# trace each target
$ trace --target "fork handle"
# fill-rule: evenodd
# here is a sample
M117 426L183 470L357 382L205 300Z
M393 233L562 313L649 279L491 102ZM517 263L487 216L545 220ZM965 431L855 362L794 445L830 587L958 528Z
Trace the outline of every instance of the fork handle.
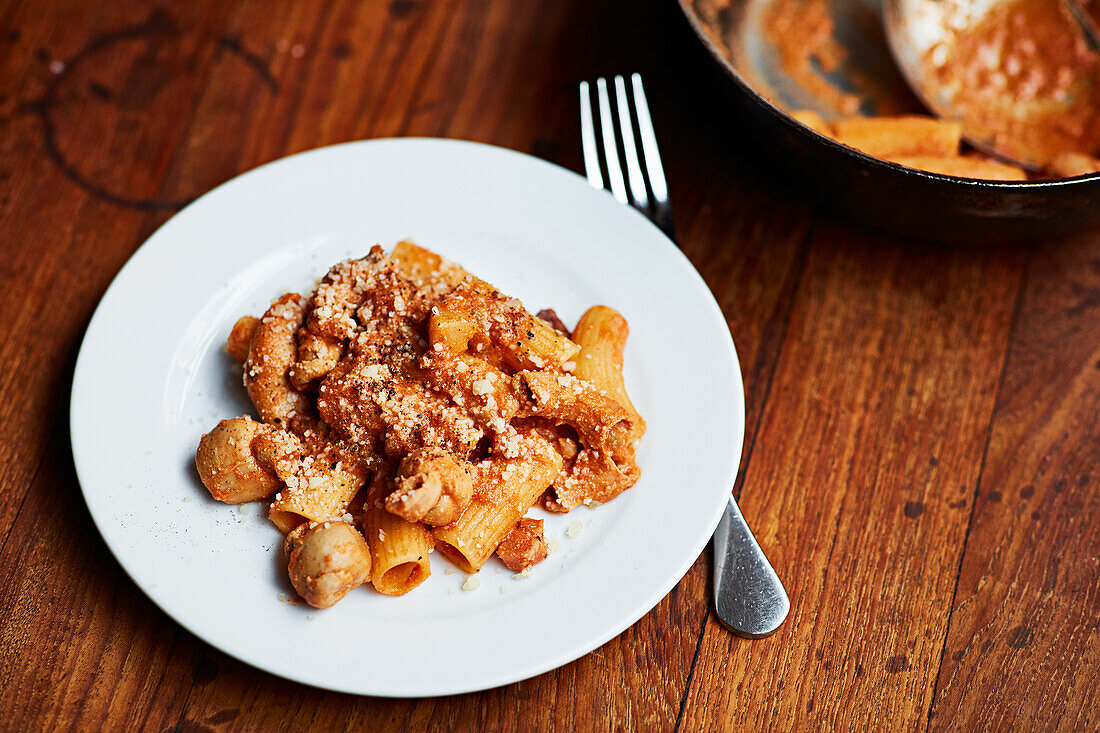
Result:
M714 601L719 620L735 634L749 638L761 638L774 632L787 617L790 607L789 599L782 583L749 528L732 494L713 538L714 556Z

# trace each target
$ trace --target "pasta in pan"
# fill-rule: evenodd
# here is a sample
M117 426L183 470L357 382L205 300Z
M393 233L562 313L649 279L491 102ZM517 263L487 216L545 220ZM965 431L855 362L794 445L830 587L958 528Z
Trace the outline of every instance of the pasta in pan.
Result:
M226 350L243 366L245 387L261 421L246 416L224 421L201 439L195 458L201 480L215 499L233 504L266 499L271 520L286 536L290 579L301 596L314 607L327 608L364 582L387 595L404 595L430 576L429 554L437 549L463 572L477 573L496 552L509 569L521 572L547 557L541 521L525 516L534 505L556 513L612 499L639 480L634 448L646 429L624 386L621 361L628 330L625 319L606 305L589 308L571 334L552 311L533 316L520 303L435 253L409 242L400 242L388 256L377 245L363 258L334 265L308 298L291 292L276 299L261 318L242 316L230 333Z

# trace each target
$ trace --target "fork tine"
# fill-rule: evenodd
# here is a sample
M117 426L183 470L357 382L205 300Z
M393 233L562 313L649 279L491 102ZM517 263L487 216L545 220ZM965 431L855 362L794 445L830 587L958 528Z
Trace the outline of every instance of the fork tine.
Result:
M582 147L585 168L589 184L597 189L603 190L604 186L600 166L591 104L590 87L586 80L579 83L580 93L581 127Z
M615 75L614 81L618 115L631 196L635 206L644 210L648 208L649 201L637 151L631 122L630 107L623 76Z
M612 193L615 199L625 205L629 205L623 174L619 160L615 137L614 126L606 80L601 76L597 81L597 89L600 114L600 126L603 140L605 161Z
M651 189L653 193L655 207L668 209L668 190L663 168L658 150L656 139L640 74L635 73L631 76L635 102L635 109L638 120L640 138L645 157L645 162Z

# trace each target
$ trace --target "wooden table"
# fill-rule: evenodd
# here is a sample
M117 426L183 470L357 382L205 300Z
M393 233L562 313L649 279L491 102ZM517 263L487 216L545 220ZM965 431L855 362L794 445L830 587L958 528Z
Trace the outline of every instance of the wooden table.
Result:
M713 98L706 61L672 2L485 0L300 3L229 0L163 4L12 1L0 7L0 314L0 538L0 729L79 729L662 730L831 728L1094 729L1100 724L1100 532L1090 519L1100 506L1100 234L1037 243L963 248L908 242L848 224L768 180ZM709 552L650 614L604 647L556 671L502 689L450 698L390 701L326 693L257 672L200 642L154 607L124 574L96 532L81 498L70 455L67 414L69 387L80 338L101 295L126 259L181 203L258 164L319 145L380 136L424 135L471 139L512 147L580 171L576 81L635 69L645 74L683 246L718 298L740 351L748 406L747 440L735 493L794 600L790 619L775 636L754 642L733 637L717 623L709 603Z

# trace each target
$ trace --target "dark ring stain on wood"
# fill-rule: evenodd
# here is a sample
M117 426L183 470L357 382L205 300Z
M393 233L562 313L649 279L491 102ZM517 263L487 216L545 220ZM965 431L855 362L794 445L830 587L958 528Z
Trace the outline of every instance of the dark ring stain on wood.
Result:
M905 516L909 518L917 518L924 510L924 503L917 501L909 501L905 503L903 511Z
M64 69L50 80L41 99L23 105L22 109L37 114L43 123L43 148L48 158L54 163L67 179L98 199L121 206L146 211L178 211L193 201L195 197L180 199L164 199L131 197L116 193L90 179L82 173L67 159L58 142L57 130L52 112L59 99L59 89L64 78L81 63L94 54L122 42L156 34L180 35L180 31L167 14L157 9L142 23L96 37L64 63ZM264 59L244 47L240 40L229 36L219 39L220 47L238 56L261 78L272 93L278 93L279 85ZM102 85L97 84L90 90L100 99L110 98L110 92ZM39 58L49 59L49 53L39 48Z
M273 94L278 94L279 86L266 61L261 57L245 48L240 38L225 36L220 39L221 47L238 55L263 79Z

